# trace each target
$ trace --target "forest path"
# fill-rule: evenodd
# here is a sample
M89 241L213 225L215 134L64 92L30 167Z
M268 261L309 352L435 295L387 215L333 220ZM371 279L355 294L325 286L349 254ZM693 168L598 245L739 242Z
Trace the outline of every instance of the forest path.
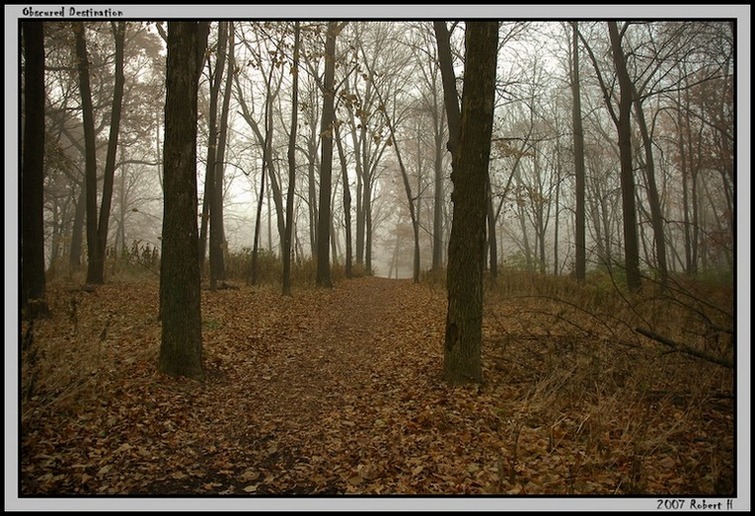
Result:
M297 292L290 301L281 303L273 313L266 315L267 325L253 341L265 348L266 353L244 367L242 374L256 376L256 382L249 386L249 397L269 396L268 407L287 419L289 423L302 425L315 424L329 412L353 405L352 393L357 393L362 402L374 406L373 394L382 395L397 388L397 377L409 374L419 376L423 374L409 358L415 354L421 341L434 341L440 351L439 331L442 320L442 295L432 296L428 289L413 285L411 281L379 278L362 278L342 282L332 289Z
M205 349L211 379L214 366L229 390L224 396L227 426L219 434L248 445L266 457L261 461L271 467L277 464L289 475L299 467L311 476L310 461L340 454L339 447L354 451L368 443L375 449L386 448L385 428L390 420L411 416L416 410L414 392L428 392L428 381L440 384L442 357L442 334L445 311L445 290L412 284L411 280L396 280L372 277L341 281L332 289L306 289L295 291L292 298L262 299L275 294L262 291L247 290L207 293L204 299L205 313ZM341 484L349 479L360 478L361 470L346 470L323 484ZM229 301L235 307L255 306L259 309L228 312ZM345 464L340 460L324 468L332 474ZM230 301L237 296L247 300Z

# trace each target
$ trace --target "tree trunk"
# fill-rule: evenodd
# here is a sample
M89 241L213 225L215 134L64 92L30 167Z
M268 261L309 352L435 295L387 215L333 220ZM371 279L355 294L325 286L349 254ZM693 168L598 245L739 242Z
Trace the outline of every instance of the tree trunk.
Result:
M367 274L372 274L372 249L373 235L372 212L372 190L371 183L365 182L363 186L363 193L364 191L362 207L364 214L364 236L365 240L364 244L364 266Z
M388 115L386 105L378 88L374 85L375 91L382 108L381 110L388 126L395 151L401 174L408 205L413 232L414 240L413 269L413 281L418 284L420 277L420 262L419 229L419 224L408 174L404 165L401 155L392 120ZM372 77L372 72L368 70Z
M116 163L116 158L124 88L124 50L126 26L125 22L111 22L115 41L115 78L110 127L104 176L102 199L100 208L98 228L98 255L100 259L97 263L97 268L92 271L93 275L87 282L100 284L104 283L104 258L106 254L109 221L111 209Z
M481 351L482 325L483 280L486 204L486 190L494 107L498 33L498 22L469 22L467 26L465 75L458 146L452 145L453 163L452 181L454 185L453 200L453 221L449 244L448 267L448 309L446 323L444 377L448 383L482 382Z
M217 280L217 257L220 244L218 240L218 218L216 186L216 165L218 149L218 120L217 116L219 97L226 56L225 48L227 44L227 26L225 22L219 22L218 29L217 58L215 62L215 68L211 75L210 90L210 100L208 122L208 137L203 209L203 224L209 224L209 230L199 233L206 239L209 232L210 278L210 289L215 291ZM205 252L206 244L204 239L200 244L200 267L204 268ZM205 205L207 206L206 214L210 219L205 221ZM208 67L212 63L208 58Z
M314 133L315 129L313 127L313 131L308 141L308 195L310 238L310 248L312 257L316 259L317 253L317 221L319 217L317 202L317 189L315 172L317 159L316 160L317 146L316 137Z
M364 182L365 172L362 166L362 158L361 147L357 135L357 125L354 119L354 112L350 109L350 116L352 141L357 179L356 193L356 261L358 265L364 266L365 234L365 213L363 201ZM349 84L347 79L346 88L350 88Z
M497 243L495 227L496 227L496 219L493 207L492 196L492 189L489 176L486 182L487 195L486 204L487 234L487 242L489 253L489 270L492 281L496 280L498 273L497 266L498 262Z
M22 184L21 278L22 282L21 295L21 310L31 318L48 314L49 310L46 301L46 288L44 254L44 222L43 217L45 124L45 85L44 81L45 67L44 32L42 22L22 22L24 63L24 110Z
M162 334L159 362L159 370L170 375L203 379L202 354L200 270L198 259L196 148L197 120L197 89L209 28L208 22L168 22L164 156L164 184L165 192L160 283Z
M582 123L579 63L578 33L577 22L572 22L572 66L571 75L572 97L572 117L574 149L576 194L575 221L575 243L576 251L575 276L578 281L584 281L586 277L585 189L585 176L584 135Z
M437 43L439 66L443 88L445 110L449 136L446 149L452 154L452 160L458 140L461 127L461 118L456 81L450 44L450 34L444 21L435 21L433 25ZM442 183L439 189L436 189L436 207L438 202L442 202ZM441 166L436 156L436 182L441 172ZM434 265L437 251L434 247ZM440 214L436 212L435 218L436 222ZM435 231L439 229L436 224ZM434 242L434 246L439 245ZM442 240L441 238L435 240Z
M225 153L227 142L229 110L230 104L232 80L235 66L234 55L235 40L232 22L225 22L227 25L228 41L226 81L224 91L219 123L218 140L213 178L214 182L212 204L210 214L210 253L211 283L225 280L225 254L227 248L224 227L224 187Z
M560 225L559 221L560 213L560 195L562 171L561 155L560 151L561 147L560 136L556 134L556 155L555 172L556 176L555 191L555 196L554 203L549 205L549 222L550 220L550 212L553 208L555 212L554 223L553 251L553 265L554 263L553 273L556 277L560 274L559 251L559 239ZM551 192L553 187L551 182Z
M118 196L119 213L118 216L119 223L116 240L116 253L119 258L122 254L122 250L126 248L126 233L125 229L126 209L128 200L126 188L126 180L128 171L125 166L121 166L119 175ZM121 158L122 162L124 158L123 145L120 148Z
M450 44L450 34L444 21L434 21L433 25L437 43L440 68L444 94L444 102L446 110L446 115L449 131L449 140L447 144L447 148L450 153L454 155L456 145L460 137L461 125L461 115L459 105L457 89Z
M631 129L630 122L633 86L627 70L625 58L621 45L621 40L616 22L608 22L609 32L615 68L618 76L620 89L619 110L617 125L619 144L621 168L621 181L623 216L623 226L625 249L625 264L628 290L635 292L641 290L641 278L639 268L639 249L634 176L632 165Z
M330 268L330 246L331 202L332 174L333 126L335 119L335 111L334 107L335 93L334 75L335 71L335 52L337 32L337 22L329 21L327 30L325 54L325 74L323 88L323 109L321 125L322 144L321 149L320 189L319 196L319 213L317 237L318 244L317 255L317 268L316 283L320 286L331 287Z
M664 223L661 203L656 181L654 158L652 148L652 140L647 125L641 100L637 94L636 89L632 84L635 111L645 154L645 172L651 216L651 223L653 228L655 252L661 288L665 289L668 285L668 272Z
M263 159L261 173L260 187L258 201L253 245L250 274L249 279L249 284L253 285L257 285L258 263L258 257L260 234L262 209L264 201L265 183L267 160ZM267 143L265 145L267 148Z
M339 153L339 158L341 166L343 189L343 201L346 251L345 260L345 276L352 279L353 273L353 262L352 258L353 250L351 219L351 197L345 150L344 151L340 136L339 127L337 124L336 129L336 141Z
M443 253L442 249L443 237L443 226L442 222L444 197L443 170L443 151L442 146L443 132L439 113L437 111L433 113L435 134L434 135L435 150L434 163L434 196L433 219L433 235L432 268L434 271L438 271L442 268Z
M89 77L89 61L87 51L84 23L75 21L72 25L76 42L76 54L78 65L79 85L82 102L82 110L85 146L86 224L87 256L88 262L86 283L97 283L97 271L102 269L102 262L103 258L100 252L97 225L97 174L96 149L93 107Z
M291 124L288 149L287 154L289 175L286 202L286 216L282 255L283 265L282 291L284 295L291 296L291 253L294 207L296 167L296 142L298 111L298 86L300 42L300 21L294 21L294 45L292 70L293 78L292 93Z
M69 267L72 272L80 268L82 264L81 257L82 257L83 237L86 210L86 183L82 182L77 201L76 200L72 231L69 260Z

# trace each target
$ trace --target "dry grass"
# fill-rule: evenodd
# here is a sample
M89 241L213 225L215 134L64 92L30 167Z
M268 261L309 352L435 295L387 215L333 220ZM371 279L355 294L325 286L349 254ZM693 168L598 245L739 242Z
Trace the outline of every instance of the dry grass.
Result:
M668 353L668 349L634 332L639 325L709 352L731 357L733 336L710 328L731 328L731 293L719 287L705 289L677 284L670 292L632 295L591 283L581 287L570 279L520 274L502 275L487 294L486 311L487 352L484 358L491 370L521 387L517 397L505 401L503 412L519 410L512 423L512 442L522 441L524 428L536 428L540 439L546 438L548 451L566 447L574 460L568 466L561 464L561 473L571 479L570 492L585 492L589 480L601 471L621 471L616 494L657 493L661 485L671 493L729 494L732 488L733 440L732 415L733 371L680 353ZM701 426L719 433L714 439Z

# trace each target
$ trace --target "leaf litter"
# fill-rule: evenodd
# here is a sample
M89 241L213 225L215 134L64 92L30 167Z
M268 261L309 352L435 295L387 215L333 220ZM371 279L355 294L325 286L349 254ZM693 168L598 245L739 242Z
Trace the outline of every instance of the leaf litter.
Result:
M578 333L557 335L520 300L495 299L486 304L483 352L485 384L450 387L441 378L446 300L444 290L400 280L363 278L339 282L334 289L303 288L287 298L267 287L203 291L203 338L206 382L164 376L156 371L160 337L157 284L109 284L85 294L51 286L49 296L54 317L34 325L33 361L26 351L22 371L20 493L25 496L115 494L147 495L440 494L729 494L733 488L733 410L730 403L715 403L665 370L683 370L686 377L716 385L727 383L704 366L675 355L660 356L652 347L629 350L591 341ZM653 397L655 382L664 386L662 395Z

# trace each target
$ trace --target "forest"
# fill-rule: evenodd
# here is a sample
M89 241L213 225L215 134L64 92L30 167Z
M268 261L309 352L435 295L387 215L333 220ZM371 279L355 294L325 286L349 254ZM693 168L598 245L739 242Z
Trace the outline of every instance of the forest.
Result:
M723 18L702 20L424 21L362 20L224 20L166 21L54 19L19 21L19 176L18 459L18 496L158 496L544 495L695 497L717 503L740 494L738 413L737 222L737 21Z

